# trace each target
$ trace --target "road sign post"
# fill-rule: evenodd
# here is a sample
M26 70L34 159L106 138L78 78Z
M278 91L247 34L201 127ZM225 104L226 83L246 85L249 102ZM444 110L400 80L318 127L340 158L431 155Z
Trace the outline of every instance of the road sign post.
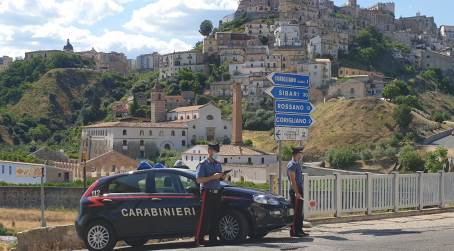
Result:
M303 141L308 139L308 129L314 122L310 115L314 110L314 106L309 102L310 76L288 73L273 73L268 76L268 79L275 85L269 88L265 91L268 95L276 99L275 104L275 138L278 144L278 184L279 194L283 195L282 186L282 170L281 163L282 141Z

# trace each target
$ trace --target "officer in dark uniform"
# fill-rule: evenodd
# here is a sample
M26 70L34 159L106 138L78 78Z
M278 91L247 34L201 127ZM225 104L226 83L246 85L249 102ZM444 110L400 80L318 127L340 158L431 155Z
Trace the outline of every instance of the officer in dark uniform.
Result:
M220 181L225 179L225 175L222 171L221 163L216 160L216 155L220 150L219 144L208 144L208 157L200 162L197 167L196 180L200 185L201 189L201 197L202 201L199 219L195 236L196 245L214 245L217 240L217 227L219 218L219 214L221 202L221 188ZM204 242L204 236L209 233L209 242Z
M292 160L288 163L287 170L288 178L291 185L289 192L292 204L294 208L294 218L293 223L290 230L290 237L304 237L309 235L303 231L303 210L302 206L303 200L302 193L303 195L303 180L301 167L299 163L302 157L301 154L304 148L302 147L292 147Z

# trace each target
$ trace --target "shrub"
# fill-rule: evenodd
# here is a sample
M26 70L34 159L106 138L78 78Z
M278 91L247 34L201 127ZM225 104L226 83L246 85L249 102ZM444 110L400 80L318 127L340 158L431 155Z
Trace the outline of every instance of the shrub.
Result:
M435 151L429 154L426 158L425 166L425 170L429 172L435 173L444 169L446 163L448 159L448 151L447 149L442 147L438 147Z
M338 148L340 149L335 149L328 151L327 156L327 160L331 167L338 168L345 168L354 164L355 158L355 156L352 150L347 148Z
M365 161L371 160L373 157L372 152L368 149L364 149L366 150L362 150L360 154L362 160Z
M409 146L404 146L399 153L399 157L398 159L401 170L406 171L423 171L424 169L424 161L418 153L413 147Z
M393 114L393 118L394 118L396 122L399 126L401 130L407 130L409 127L413 119L413 117L411 113L412 110L411 109L408 105L399 105L395 110Z
M449 116L445 113L444 112L440 112L436 111L438 112L434 112L431 117L431 120L435 121L439 123L443 123L445 120L449 120Z
M253 146L253 141L251 139L247 139L245 140L244 140L243 144L247 146Z
M12 231L3 226L4 225L0 223L0 236L11 236L15 234L14 231Z

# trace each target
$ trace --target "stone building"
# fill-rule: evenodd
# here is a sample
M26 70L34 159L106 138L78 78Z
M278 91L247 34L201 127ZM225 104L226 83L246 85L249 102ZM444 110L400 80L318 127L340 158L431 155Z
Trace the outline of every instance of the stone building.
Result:
M267 37L273 35L274 31L274 27L271 25L265 23L260 20L258 21L254 21L250 22L245 25L245 33L250 35L261 36Z
M151 91L150 105L151 111L151 122L155 123L162 122L166 121L166 105L165 94L164 90L161 85L157 82L154 87Z
M451 56L441 53L426 49L425 50L421 49L419 49L415 51L415 61L418 67L421 69L439 68L443 71L452 71L454 68L454 55L451 55Z
M398 30L402 30L407 31L414 34L426 34L431 35L436 37L437 36L439 31L434 19L434 17L428 17L424 15L420 15L420 13L417 13L417 15L412 17L402 17L396 20L396 25Z
M108 53L102 52L98 52L93 48L89 51L76 52L75 54L88 59L92 59L95 63L96 70L102 71L104 72L108 71L112 71L117 72L121 74L127 74L129 71L129 61L123 53L113 52Z
M353 76L364 75L368 75L372 72L359 69L347 67L339 67L338 72L338 77L343 78L345 78Z
M25 55L25 60L30 60L33 58L37 57L48 58L52 57L52 56L63 52L59 50L40 50L38 51L26 52Z
M338 82L335 84L329 87L328 93L328 97L331 98L337 97L354 98L362 98L367 96L367 91L366 84L362 81L355 79L348 79L348 80L340 82Z
M239 17L246 16L254 19L259 18L264 18L276 15L278 10L279 0L240 0L239 5L235 13L235 17Z
M299 72L308 74L310 76L311 82L311 86L317 88L321 88L328 87L330 84L332 80L331 65L331 60L329 59L316 59L313 61L302 64L302 68Z
M348 51L349 39L348 34L344 33L330 33L332 34L321 36L317 36L311 39L310 40L307 46L307 51L309 58L313 59L319 57L332 56L330 57L337 58L340 51L347 53Z
M203 57L202 53L195 51L183 51L179 52L176 52L168 54L162 55L162 59L160 62L159 70L160 72L160 77L163 78L171 77L175 76L178 71L182 69L188 69L195 72L204 72L207 70L203 62Z
M12 62L13 62L13 58L6 56L2 56L4 57L0 57L0 72L1 72L7 69Z
M440 28L440 33L443 39L452 40L454 40L454 26L442 25Z
M112 114L113 118L127 118L129 114L129 106L127 102L119 101L112 103Z
M300 33L300 28L298 24L289 23L285 22L278 22L275 24L274 33L275 40L274 45L276 47L298 47L302 46L301 38Z
M161 62L162 58L160 54L156 52L155 52L151 54L146 54L137 56L136 59L136 69L139 71L154 71L159 69Z
M139 163L138 161L116 151L112 150L89 160L85 163L86 167L87 176L88 178L97 179L103 177L137 170L137 167ZM74 179L81 180L83 179L83 168L84 162L78 166Z

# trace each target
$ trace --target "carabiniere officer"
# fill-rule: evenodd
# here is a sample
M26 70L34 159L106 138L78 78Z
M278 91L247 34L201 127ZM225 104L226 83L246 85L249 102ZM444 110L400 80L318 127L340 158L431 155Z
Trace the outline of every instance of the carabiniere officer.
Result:
M294 208L294 218L293 223L290 230L290 237L305 237L309 235L303 231L303 207L302 209L303 199L302 195L303 193L303 179L301 166L299 162L302 158L301 152L303 151L304 147L293 147L292 150L292 160L288 163L287 170L288 178L291 185L289 192L292 204Z
M197 168L196 177L197 177L196 181L200 184L201 190L201 198L202 202L200 212L199 221L196 229L195 240L197 245L203 245L207 246L216 244L217 238L217 227L219 216L222 194L220 181L225 179L225 175L222 171L221 163L216 160L216 155L220 150L219 144L208 144L208 157L200 162ZM209 242L204 241L204 236L209 233Z

